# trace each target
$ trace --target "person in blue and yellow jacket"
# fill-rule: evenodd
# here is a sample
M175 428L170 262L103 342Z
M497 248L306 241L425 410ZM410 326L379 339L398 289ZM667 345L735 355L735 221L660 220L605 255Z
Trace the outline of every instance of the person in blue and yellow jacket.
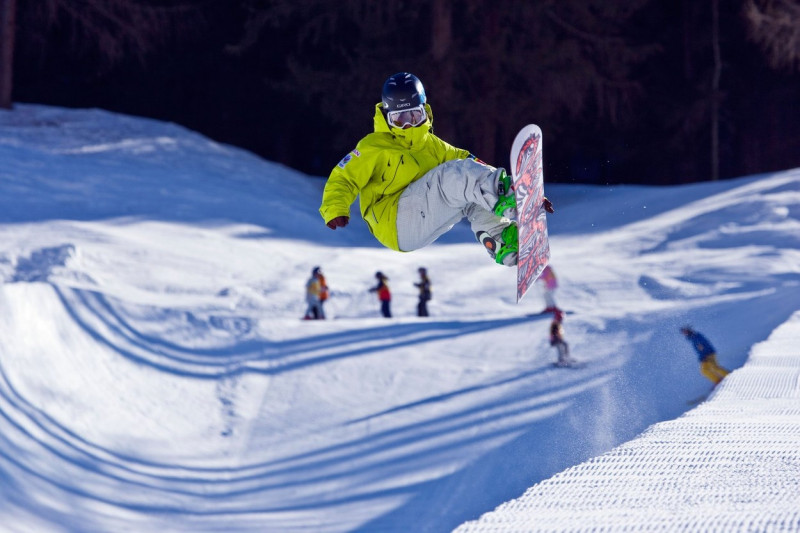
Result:
M304 319L307 320L325 319L323 304L328 296L328 288L320 267L316 266L312 270L311 278L306 282L306 294L307 308Z
M511 219L516 217L516 205L510 179L504 169L486 165L467 151L452 146L432 133L433 114L420 80L411 73L402 72L391 76L384 83L381 102L375 105L374 132L367 135L333 169L324 188L320 212L327 226L334 230L348 225L351 205L359 195L361 214L375 238L389 249L408 252L427 246L450 229L463 218L467 217L476 236L497 263L511 266L517 263L517 225ZM553 213L552 204L545 198L545 210Z
M700 363L700 372L716 386L723 378L729 374L728 370L720 366L717 362L716 355L716 351L707 338L689 326L683 326L680 331L692 344L698 356Z

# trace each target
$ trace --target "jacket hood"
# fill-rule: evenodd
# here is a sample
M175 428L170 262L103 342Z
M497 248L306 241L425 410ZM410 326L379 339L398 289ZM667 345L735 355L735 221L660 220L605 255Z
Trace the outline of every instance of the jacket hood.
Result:
M391 128L388 124L382 110L384 103L379 103L375 105L374 124L374 131L377 133L386 133L391 134L396 141L409 148L419 149L424 145L431 133L433 117L432 110L428 103L425 104L425 109L429 119L423 124L419 126L406 129Z

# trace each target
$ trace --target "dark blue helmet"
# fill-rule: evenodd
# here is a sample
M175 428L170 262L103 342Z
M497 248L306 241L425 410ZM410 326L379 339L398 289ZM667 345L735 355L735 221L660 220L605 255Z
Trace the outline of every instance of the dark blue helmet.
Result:
M383 85L382 94L382 100L384 112L400 111L424 105L426 102L426 96L424 88L420 80L412 74L407 72L400 72L389 77Z

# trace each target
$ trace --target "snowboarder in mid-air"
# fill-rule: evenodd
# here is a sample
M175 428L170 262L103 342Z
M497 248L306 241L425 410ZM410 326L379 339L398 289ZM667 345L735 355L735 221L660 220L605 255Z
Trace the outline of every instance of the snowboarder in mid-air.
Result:
M360 195L360 211L371 232L385 246L396 251L412 251L429 245L465 217L469 220L472 230L497 264L516 266L518 254L518 234L516 222L516 204L511 178L504 169L487 165L465 150L453 147L432 133L432 111L422 84L414 74L403 72L390 76L384 83L381 102L375 105L374 132L367 135L334 167L325 186L320 212L327 226L333 230L348 225L351 205ZM549 212L553 212L552 204L545 198L542 205Z

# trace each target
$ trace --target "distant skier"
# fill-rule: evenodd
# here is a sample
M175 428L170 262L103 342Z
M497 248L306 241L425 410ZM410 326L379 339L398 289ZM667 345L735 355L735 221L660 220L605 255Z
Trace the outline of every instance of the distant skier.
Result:
M329 289L327 285L325 278L320 268L317 274L318 279L320 284L320 290L319 297L320 303L319 305L322 318L325 318L324 307L325 302L329 299Z
M713 346L707 338L689 326L683 326L680 331L692 344L697 353L700 363L700 372L716 386L721 382L723 378L729 374L729 370L722 367L717 363L716 355L716 351Z
M306 293L307 309L304 318L306 320L321 319L325 318L323 307L323 303L327 297L327 288L324 277L319 266L312 268L312 274L306 285Z
M555 364L558 366L571 366L577 362L570 357L568 345L564 338L564 333L562 324L563 320L563 313L557 309L554 313L554 318L550 326L550 344L556 348L558 353L558 360Z
M516 223L511 220L516 217L516 205L511 179L503 169L487 165L465 150L454 147L432 134L432 111L422 84L414 74L402 72L390 76L383 85L382 101L375 105L374 132L367 135L334 167L325 186L320 212L327 226L332 229L346 226L349 222L351 204L360 196L360 211L371 232L385 246L396 251L412 251L429 245L465 217L469 220L472 230L496 263L511 266L517 264L518 236ZM553 212L552 204L545 198L543 203L546 210Z
M387 283L388 279L381 271L376 272L375 276L378 281L377 285L369 290L371 292L376 292L381 305L381 312L384 317L391 318L391 311L390 307L391 303L391 293Z
M419 317L429 317L427 306L427 302L432 299L431 284L430 280L428 277L426 268L421 267L417 270L420 276L420 281L413 284L419 289L419 299L417 309Z
M552 267L548 264L542 272L538 280L542 284L543 288L545 304L546 306L543 313L555 313L559 310L554 297L555 292L558 287L558 282Z

